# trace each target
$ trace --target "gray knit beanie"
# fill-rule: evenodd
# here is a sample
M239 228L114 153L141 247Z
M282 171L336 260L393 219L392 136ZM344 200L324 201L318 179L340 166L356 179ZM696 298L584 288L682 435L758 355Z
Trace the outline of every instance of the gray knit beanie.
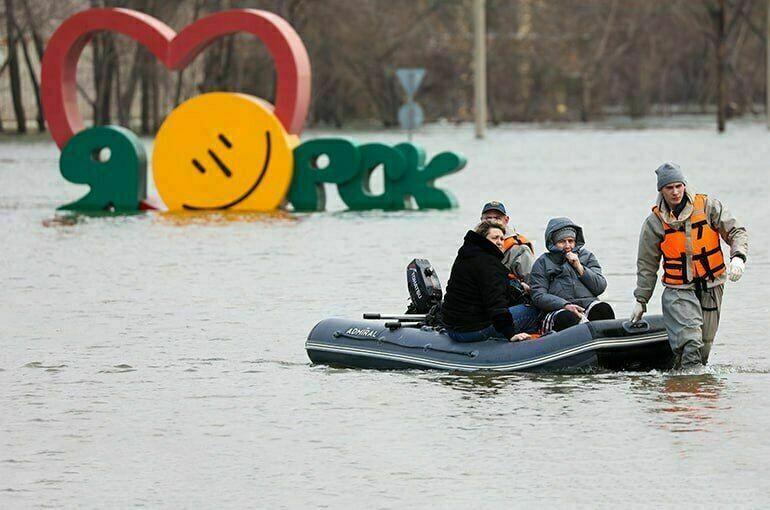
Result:
M571 237L574 239L576 238L576 231L573 227L569 226L557 230L552 234L552 238L554 243L558 242L566 238Z
M655 172L657 175L657 187L658 191L669 184L677 182L687 183L679 165L671 162L666 162L656 169Z

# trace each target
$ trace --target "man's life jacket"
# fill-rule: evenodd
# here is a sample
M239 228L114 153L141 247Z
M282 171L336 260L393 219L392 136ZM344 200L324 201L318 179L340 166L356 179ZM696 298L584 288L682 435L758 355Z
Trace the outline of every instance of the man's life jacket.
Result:
M508 237L503 240L503 252L505 253L510 249L515 246L521 246L523 245L528 247L534 256L534 246L532 242L527 238L523 235L517 233L512 236ZM508 276L510 280L520 280L519 276L518 276L510 272Z
M526 245L534 256L534 248L533 243L521 234L515 234L515 235L508 237L503 240L503 252L507 251L514 246Z
M694 199L692 214L685 224L685 230L676 230L664 221L663 216L658 207L654 206L652 210L662 222L664 229L664 238L660 245L663 255L663 264L664 272L662 278L663 283L673 285L680 285L690 283L696 279L714 280L725 272L724 256L721 249L719 233L709 225L705 210L707 195L697 194ZM690 252L692 263L689 269L687 260L688 228L692 251Z

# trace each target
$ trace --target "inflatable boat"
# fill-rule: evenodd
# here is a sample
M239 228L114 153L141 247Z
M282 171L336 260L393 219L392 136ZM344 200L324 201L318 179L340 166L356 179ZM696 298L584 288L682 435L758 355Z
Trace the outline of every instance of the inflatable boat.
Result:
M671 370L674 361L661 315L652 315L635 324L617 319L586 322L533 340L510 342L505 339L492 339L481 342L461 343L453 341L440 326L441 286L435 271L427 259L414 259L407 267L407 286L411 300L404 315L363 314L364 321L337 319L324 319L311 330L304 346L312 362L344 367L380 369L436 369L456 371L533 372L616 370L648 371L652 369Z
M646 371L654 369L667 370L673 367L673 358L661 316L650 316L635 324L620 320L609 320L588 322L532 340L510 342L504 339L491 339L483 342L465 343L455 342L439 328L419 324L409 325L410 316L379 316L368 314L369 322L327 318L318 323L309 334L305 346L310 360L314 363L343 367L378 369L435 369L457 371L536 372L616 370ZM395 322L379 322L378 319L402 319Z

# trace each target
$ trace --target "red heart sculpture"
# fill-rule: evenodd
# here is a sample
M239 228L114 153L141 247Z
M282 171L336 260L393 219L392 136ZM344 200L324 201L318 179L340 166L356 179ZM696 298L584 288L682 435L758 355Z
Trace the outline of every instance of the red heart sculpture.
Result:
M92 9L74 15L64 21L52 36L44 54L41 75L42 102L50 133L61 149L73 135L85 127L77 104L76 67L82 50L97 31L111 31L125 35L142 44L168 68L174 71L183 68L216 39L225 35L240 32L250 33L263 41L274 60L277 76L275 106L275 113L289 133L298 135L301 131L306 117L310 99L311 75L309 58L305 47L296 31L282 18L270 12L251 9L236 9L209 15L189 25L178 33L160 21L143 13L126 9Z

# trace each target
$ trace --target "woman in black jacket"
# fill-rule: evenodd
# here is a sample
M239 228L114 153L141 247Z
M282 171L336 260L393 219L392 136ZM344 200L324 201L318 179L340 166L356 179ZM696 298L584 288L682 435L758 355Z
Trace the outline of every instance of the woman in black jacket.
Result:
M509 308L508 269L502 264L505 227L501 224L490 221L482 221L475 229L467 233L452 268L441 310L443 322L449 336L454 340L460 342L469 342L482 341L492 337L509 339L513 341L524 339L526 335L517 335Z

